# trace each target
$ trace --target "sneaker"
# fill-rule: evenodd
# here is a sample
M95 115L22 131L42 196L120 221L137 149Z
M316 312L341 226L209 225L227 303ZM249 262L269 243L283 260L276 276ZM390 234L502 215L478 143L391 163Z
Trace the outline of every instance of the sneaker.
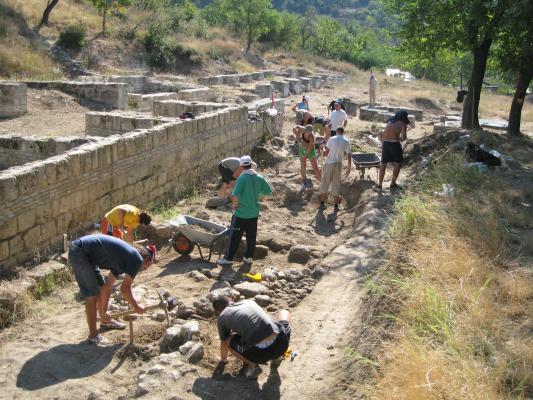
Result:
M248 264L252 264L253 262L253 258L249 257L251 258L248 258L244 257L243 260L244 263Z
M89 344L93 344L97 345L101 344L105 345L110 343L110 341L103 336L99 334L96 334L98 335L92 337L88 337L87 341Z
M224 258L226 257L221 257L217 262L217 264L222 265L232 265L233 263L233 261L232 260L228 260Z
M122 330L126 328L126 324L120 322L114 319L111 319L110 321L106 323L102 322L100 324L100 328L106 330Z
M339 204L335 204L334 207L334 211L335 213L339 212Z
M246 369L245 376L247 379L254 380L258 378L262 371L262 369L258 366L257 366L253 368L249 367Z

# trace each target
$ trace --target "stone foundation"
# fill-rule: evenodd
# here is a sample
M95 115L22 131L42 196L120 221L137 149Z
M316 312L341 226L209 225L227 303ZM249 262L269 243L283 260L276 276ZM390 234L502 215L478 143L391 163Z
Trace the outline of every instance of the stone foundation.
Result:
M27 87L24 83L6 82L0 82L0 118L8 118L21 116L27 112Z
M57 156L8 169L0 172L0 270L7 272L15 265L32 258L36 251L42 252L63 242L63 233L85 232L116 204L129 203L145 208L167 193L183 192L198 182L200 178L215 171L220 159L230 156L249 153L254 145L259 143L264 133L264 122L273 129L279 126L278 121L283 120L283 100L277 103L279 118L268 121L249 121L247 106L238 106L201 115L194 120L185 120L159 125L150 129L107 137L95 143L84 144Z
M310 78L300 77L302 78L297 78L299 79L301 83L302 89L304 92L308 92L313 90L312 80Z
M255 93L256 93L262 98L271 98L272 92L272 88L271 84L256 84L255 89Z
M286 81L289 82L289 90L291 94L297 95L301 94L303 90L302 89L301 81L299 79L287 78Z
M407 111L410 119L414 121L421 121L423 118L423 110L405 108L401 107L376 106L372 108L368 106L360 107L360 112L359 117L361 120L374 121L386 122L390 118L398 111L403 110Z
M169 100L167 101L160 101L154 102L153 112L155 116L161 116L165 117L176 118L185 112L190 112L197 114L218 110L230 107L228 104L207 102L189 102L177 100Z
M285 81L280 81L275 80L271 81L272 90L276 92L282 97L288 97L289 95L289 89L290 87L289 82Z
M205 87L200 88L191 89L183 90L179 90L178 95L179 100L190 101L211 101L215 97L215 93L212 89Z
M111 109L118 109L123 110L127 109L128 101L127 93L129 85L125 83L90 82L54 81L30 81L26 83L28 87L35 89L52 89L61 91L78 97L97 102Z
M173 92L168 92L164 93L146 94L147 95L132 93L128 93L128 104L130 109L140 111L146 111L153 112L153 101L170 100L177 100L177 93Z
M129 132L140 129L148 129L154 126L168 121L161 120L140 114L131 113L109 112L88 112L85 116L85 120L86 124L85 131L87 135L102 136L109 136Z
M359 105L359 104L354 102L352 99L344 98L343 101L343 105L344 103L346 113L351 116L357 116L357 112Z
M85 138L59 138L23 137L15 135L3 134L0 137L0 170L1 170L39 160L54 156L91 141Z

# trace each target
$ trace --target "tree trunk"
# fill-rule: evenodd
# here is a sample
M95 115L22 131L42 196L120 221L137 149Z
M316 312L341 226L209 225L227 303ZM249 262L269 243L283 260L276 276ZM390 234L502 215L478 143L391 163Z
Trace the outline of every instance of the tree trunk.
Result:
M107 11L105 8L103 11L102 29L102 36L105 36L106 34L106 19Z
M246 49L245 54L249 54L248 53L251 47L252 41L252 33L251 28L248 32L247 39L247 45Z
M528 60L525 57L522 61L519 68L516 88L511 107L508 120L508 127L507 132L511 137L520 136L521 113L526 94L526 91L530 83L533 76L533 69L532 60Z
M59 0L48 0L47 5L43 13L42 18L38 26L37 25L37 30L39 30L42 26L47 25L48 27L49 21L49 16L54 7L58 4Z
M468 92L465 101L462 118L462 128L467 129L476 129L480 127L479 122L479 105L482 86L486 68L487 60L492 41L492 39L485 39L481 45L473 50L474 63L468 87Z

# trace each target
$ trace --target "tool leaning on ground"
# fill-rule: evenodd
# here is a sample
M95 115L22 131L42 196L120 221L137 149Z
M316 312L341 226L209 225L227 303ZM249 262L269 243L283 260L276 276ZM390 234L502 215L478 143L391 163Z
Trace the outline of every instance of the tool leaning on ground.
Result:
M150 311L160 309L164 311L167 323L167 326L170 326L170 322L169 311L175 307L177 303L175 298L169 297L166 301L158 290L159 303L144 307L144 311ZM129 310L120 312L110 315L111 318L114 319L122 318L131 316L137 312L134 308ZM130 343L133 343L134 338L133 327L133 322L134 318L129 317L131 318L127 318L129 325L130 339Z

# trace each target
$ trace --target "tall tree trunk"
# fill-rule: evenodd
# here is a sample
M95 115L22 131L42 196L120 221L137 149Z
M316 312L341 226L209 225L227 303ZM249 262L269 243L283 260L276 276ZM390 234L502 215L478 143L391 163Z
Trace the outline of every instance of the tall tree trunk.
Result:
M507 132L511 137L520 135L521 113L527 89L533 77L533 59L524 58L521 62L518 74L517 84L510 111L508 121L508 127Z
M42 18L38 26L37 27L37 32L42 26L50 24L49 23L49 16L54 7L58 4L59 0L47 0L47 5L43 13Z
M480 46L474 49L473 50L474 63L469 83L468 90L463 110L462 121L462 128L467 129L475 129L480 127L479 122L479 104L482 86L486 68L487 60L492 41L492 39L485 39Z
M103 11L102 29L102 35L105 36L106 34L106 19L107 11L105 8Z
M251 47L252 41L252 30L250 29L248 30L247 39L247 45L246 49L245 54L249 54L248 53Z

